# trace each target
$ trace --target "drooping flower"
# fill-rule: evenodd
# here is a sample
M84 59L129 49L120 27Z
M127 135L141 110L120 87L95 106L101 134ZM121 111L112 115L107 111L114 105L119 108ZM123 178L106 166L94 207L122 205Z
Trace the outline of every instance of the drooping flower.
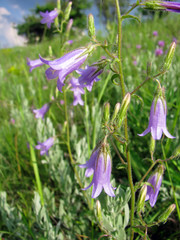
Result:
M76 70L83 64L86 59L88 55L89 54L82 54L88 49L84 48L80 48L82 49L77 49L66 54L62 57L58 59L51 61L46 60L40 56L40 60L44 63L50 66L51 67L47 69L45 74L48 80L54 79L58 77L57 83L57 87L60 92L62 92L62 88L64 85L64 81L67 75Z
M170 11L180 13L180 3L167 1L162 1L164 2L160 2L159 4L164 7L165 7L166 12L167 11Z
M180 13L180 3L167 1L153 1L149 0L151 1L146 1L143 3L141 4L145 6L145 8L151 9L154 10L159 10L170 11Z
M157 48L155 51L155 55L157 56L161 56L163 54L163 50L161 48Z
M49 138L45 141L41 143L42 142L38 142L38 145L35 146L36 149L41 150L40 153L40 155L42 155L46 154L48 157L48 150L53 146L54 142L54 138L52 137L50 138Z
M74 94L74 98L73 105L76 106L77 104L84 105L84 103L81 97L81 95L85 93L84 89L83 88L79 83L78 79L74 78L72 78L70 82L70 83L72 87L71 88L71 92L72 90Z
M153 101L151 108L149 122L148 128L141 134L137 134L140 136L144 136L148 133L151 132L151 134L154 140L160 140L163 132L168 138L176 138L170 134L167 129L166 124L166 120L167 108L165 99L162 100L159 96L156 103L155 98Z
M155 203L156 203L158 194L159 192L162 181L164 170L164 169L163 165L160 165L155 172L155 173L152 174L149 178L147 182L151 184L155 188L153 189L149 184L147 187L147 191L145 201L149 200L151 207L154 207Z
M47 10L44 14L44 12L40 12L40 15L43 17L41 21L39 21L43 24L47 24L47 27L50 28L51 28L51 23L53 23L55 18L59 15L58 14L57 10L55 10L48 12Z
M163 48L165 44L165 42L161 40L159 41L158 42L158 46Z
M33 112L34 114L35 112L35 117L38 118L42 118L43 120L46 113L49 109L50 105L51 104L47 103L43 105L42 108L38 109L34 109Z
M93 83L98 81L101 80L97 77L103 72L103 69L99 69L98 66L94 65L90 66L86 66L86 68L85 69L81 69L77 70L77 73L82 75L78 78L79 84L87 88L88 91L91 91L92 89Z
M28 57L27 59L27 64L30 68L29 71L31 72L33 69L42 65L44 65L44 64L40 59L30 60Z
M92 181L89 186L83 189L84 190L86 190L92 186L93 186L92 197L93 198L97 198L100 194L103 188L106 193L107 194L112 197L116 197L115 196L113 189L114 189L111 184L110 182L111 170L112 166L111 165L111 158L109 154L110 153L103 153L100 148L98 148L94 150L89 160L84 164L83 165L79 165L79 167L83 168L87 168L85 174L86 177L90 177L94 173Z

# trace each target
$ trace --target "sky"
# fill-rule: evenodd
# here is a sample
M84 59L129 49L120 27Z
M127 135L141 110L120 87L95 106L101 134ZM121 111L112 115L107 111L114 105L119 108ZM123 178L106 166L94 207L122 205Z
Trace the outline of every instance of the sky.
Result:
M46 3L46 0L0 0L0 48L4 48L16 46L22 46L26 43L26 39L22 36L18 36L17 31L14 27L17 23L22 23L23 21L24 16L31 13L31 9L35 8L36 4L43 5ZM97 10L94 5L92 9L86 10L86 14L88 14L93 11L93 14L97 15Z

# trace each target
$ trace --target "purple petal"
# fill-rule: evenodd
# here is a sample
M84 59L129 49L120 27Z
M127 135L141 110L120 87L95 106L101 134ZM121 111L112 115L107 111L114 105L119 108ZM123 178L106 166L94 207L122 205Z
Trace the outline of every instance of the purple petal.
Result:
M167 137L172 139L177 137L172 136L168 131L166 127L164 129L163 127L163 132Z
M92 198L97 198L100 194L103 188L101 184L96 184L98 185L94 184L92 194Z

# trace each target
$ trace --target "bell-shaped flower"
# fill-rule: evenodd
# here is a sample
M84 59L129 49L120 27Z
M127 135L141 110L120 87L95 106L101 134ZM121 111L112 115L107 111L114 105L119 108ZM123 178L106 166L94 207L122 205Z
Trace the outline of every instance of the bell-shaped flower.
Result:
M111 158L109 154L102 151L101 148L98 148L94 150L89 160L85 164L81 165L78 166L82 168L87 168L85 174L86 177L88 177L94 174L93 177L92 181L89 186L83 189L84 190L86 190L92 186L93 186L92 197L93 198L97 198L100 194L104 187L104 191L107 192L105 193L112 197L116 197L115 196L113 189L114 189L111 184L110 181L111 172L112 168Z
M60 92L62 92L62 88L64 85L64 81L67 75L76 70L83 64L86 59L88 55L89 54L82 54L88 49L84 48L80 48L82 49L77 49L66 54L62 57L58 59L51 61L46 60L40 56L40 60L51 67L46 70L46 76L48 80L54 79L58 77L57 83L57 87Z
M176 2L166 1L162 1L164 2L160 2L160 5L166 9L163 10L170 11L180 13L180 3Z
M74 98L73 105L76 106L77 104L84 105L84 103L81 97L81 95L85 93L84 89L81 86L78 81L78 79L74 78L72 78L70 82L70 83L72 87L71 88L71 92L72 90L74 94Z
M98 75L100 75L103 71L103 69L99 69L97 65L94 65L90 66L86 66L86 68L85 69L81 69L77 70L77 73L82 75L78 78L79 82L80 85L84 85L84 87L86 87L88 91L91 91L92 89L93 83L99 81Z
M152 138L155 140L160 140L163 132L168 138L176 138L170 134L167 129L166 124L166 120L167 108L165 99L163 100L159 97L157 100L157 102L154 98L151 108L149 122L148 128L141 134L137 134L140 136L144 136L148 133L151 132Z
M153 186L152 188L149 184L147 187L147 191L145 201L149 200L151 207L154 207L155 203L156 203L158 194L161 186L164 170L164 167L161 165L160 165L155 172L155 173L152 174L149 178L147 182L151 184Z
M50 28L51 28L51 23L53 23L55 18L59 15L58 14L57 10L55 10L48 12L49 11L44 12L40 12L41 17L43 17L41 21L40 20L41 24L47 24L47 27Z
M41 150L40 153L40 155L42 155L46 154L48 157L48 152L51 147L53 146L54 142L54 138L52 137L50 138L49 138L45 141L41 143L42 142L38 142L38 145L35 146L36 149Z
M28 57L27 59L27 64L30 68L29 71L31 72L33 69L42 65L44 65L44 64L40 59L30 60Z
M42 108L38 109L34 109L33 112L34 114L35 112L35 117L38 118L42 118L43 120L45 115L49 109L50 105L51 104L47 103L43 105Z

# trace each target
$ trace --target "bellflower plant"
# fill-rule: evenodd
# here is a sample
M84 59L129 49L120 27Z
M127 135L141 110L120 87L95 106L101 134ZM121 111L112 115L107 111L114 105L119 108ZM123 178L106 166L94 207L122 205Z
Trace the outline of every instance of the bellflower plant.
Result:
M57 10L55 10L48 12L49 11L44 12L40 12L40 15L43 17L41 21L39 21L43 24L47 24L47 26L50 30L51 26L51 25L54 21L54 20L58 15L58 14Z
M64 81L67 75L76 70L83 64L86 59L88 55L89 54L85 54L86 48L80 48L82 49L77 49L66 54L62 57L58 59L51 61L49 61L45 59L40 56L40 60L44 63L50 66L51 67L47 69L45 74L48 80L54 79L58 77L57 83L57 87L60 92L62 92L62 88L64 85Z
M165 99L162 100L160 97L156 100L155 98L153 101L151 108L149 122L148 128L141 134L137 134L140 136L144 136L148 133L151 132L151 134L154 140L160 140L163 132L168 138L174 138L168 131L166 125L166 120L167 108Z
M52 137L50 138L49 138L45 141L41 143L42 142L38 142L38 145L35 146L36 149L41 150L40 153L40 155L42 155L46 154L48 157L48 152L51 147L53 146L54 142L54 138Z
M116 197L115 196L113 189L114 189L111 184L110 181L111 172L112 168L111 158L109 154L110 153L105 152L100 148L102 147L99 147L95 150L94 150L89 160L85 164L81 165L78 166L82 168L87 168L85 174L86 177L88 177L94 174L93 177L92 181L89 186L83 189L84 190L86 190L92 186L93 186L92 197L93 198L97 198L100 194L103 188L106 193L107 194L112 197Z
M45 115L49 109L50 105L51 104L47 103L43 105L42 108L38 109L34 109L33 112L34 114L35 112L35 117L38 118L42 118L43 120Z
M151 207L154 207L155 203L156 203L158 194L161 186L164 170L164 169L163 165L160 165L155 172L155 173L152 174L149 178L147 182L151 184L153 186L152 188L149 184L147 187L147 191L145 201L149 200ZM153 188L154 186L154 190Z
M31 73L33 69L40 66L44 65L44 64L40 59L30 60L28 57L27 59L27 65L31 68L29 70Z

